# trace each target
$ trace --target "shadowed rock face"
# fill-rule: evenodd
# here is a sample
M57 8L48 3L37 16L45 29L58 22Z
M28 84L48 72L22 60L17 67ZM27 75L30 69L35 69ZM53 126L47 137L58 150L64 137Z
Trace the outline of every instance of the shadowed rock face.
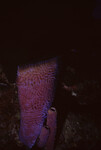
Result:
M48 109L50 108L53 100L54 88L55 85L54 84L57 67L57 59L55 58L50 60L33 66L34 65L28 66L30 67L20 68L18 69L17 78L18 94L21 112L21 120L19 136L21 141L30 148L35 144L36 140L40 134L44 121L45 117L46 119Z
M19 140L18 132L20 124L20 111L17 96L17 89L15 85L10 83L9 82L6 76L1 67L0 68L0 149L5 150L12 149L14 146L14 144L17 148L21 146L22 147L23 145Z
M72 150L80 150L82 148L83 150L87 149L88 150L95 150L97 148L100 135L101 134L96 121L93 114L87 113L77 113L70 112L67 116L61 133L60 137L58 141L58 144L55 150L67 150L65 149Z

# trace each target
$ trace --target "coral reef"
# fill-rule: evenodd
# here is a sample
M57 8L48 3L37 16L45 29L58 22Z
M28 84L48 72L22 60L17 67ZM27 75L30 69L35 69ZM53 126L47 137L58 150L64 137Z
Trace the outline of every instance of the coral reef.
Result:
M101 150L101 116L100 118L101 110L101 75L100 66L95 65L95 69L94 67L95 61L89 68L87 62L85 66L85 58L84 60L84 64L82 67L82 62L78 59L74 61L74 56L72 59L72 56L68 57L66 55L66 60L62 66L62 71L59 70L59 74L61 73L60 77L58 81L57 89L55 95L55 99L52 104L56 109L58 113L57 118L57 129L55 138L54 149L57 150L86 150ZM24 150L28 149L19 139L20 117L20 111L18 97L18 90L15 83L10 83L8 80L8 75L7 78L1 67L0 69L0 149L5 150ZM30 149L35 150L42 150L48 148L47 144L51 134L50 130L52 128L51 124L47 125L48 117L49 115L47 114L40 133L36 141L36 144ZM82 68L78 67L80 63ZM98 71L95 70L98 66ZM77 65L75 62L78 60ZM90 71L92 66L92 72ZM54 136L52 140L54 142ZM55 121L56 117L54 120Z

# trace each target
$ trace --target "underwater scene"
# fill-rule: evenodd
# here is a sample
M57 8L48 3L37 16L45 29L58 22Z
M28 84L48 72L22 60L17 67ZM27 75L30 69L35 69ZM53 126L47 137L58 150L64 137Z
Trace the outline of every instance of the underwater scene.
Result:
M8 2L6 6L2 2L2 7L0 17L0 150L101 150L101 69L101 0L93 0L91 3L86 0L81 2L73 0L67 4L62 2L57 4L44 2L35 2L31 1L23 3L21 2L14 3Z

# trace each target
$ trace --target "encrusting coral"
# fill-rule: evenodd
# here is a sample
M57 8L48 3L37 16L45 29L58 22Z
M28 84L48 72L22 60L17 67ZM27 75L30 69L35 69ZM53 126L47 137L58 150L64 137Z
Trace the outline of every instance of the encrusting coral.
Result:
M20 140L27 146L30 148L34 145L42 130L45 132L45 128L42 128L45 120L47 118L47 121L48 125L51 129L50 140L52 138L52 134L54 134L53 136L54 138L55 132L51 130L54 128L49 125L51 122L50 121L50 117L48 117L47 116L47 114L53 117L52 118L55 118L52 116L51 112L48 112L49 108L50 109L53 99L54 95L55 79L56 74L57 70L57 58L53 58L45 62L39 63L41 64L32 65L28 67L22 68L18 68L17 77L18 95L20 107L21 115L20 127L19 136ZM54 121L54 119L53 119L53 123ZM55 125L55 123L52 124ZM56 114L55 117L56 119Z

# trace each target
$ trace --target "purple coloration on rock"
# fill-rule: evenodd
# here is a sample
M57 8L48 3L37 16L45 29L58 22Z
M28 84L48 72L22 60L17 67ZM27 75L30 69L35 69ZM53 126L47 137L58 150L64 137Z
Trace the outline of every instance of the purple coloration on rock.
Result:
M46 118L48 110L51 106L53 100L54 90L55 77L57 69L57 58L55 58L48 61L43 62L38 64L23 68L19 68L17 74L17 78L18 94L20 106L21 115L21 119L19 135L21 141L30 148L35 144L36 140L40 134L44 121L45 117Z

